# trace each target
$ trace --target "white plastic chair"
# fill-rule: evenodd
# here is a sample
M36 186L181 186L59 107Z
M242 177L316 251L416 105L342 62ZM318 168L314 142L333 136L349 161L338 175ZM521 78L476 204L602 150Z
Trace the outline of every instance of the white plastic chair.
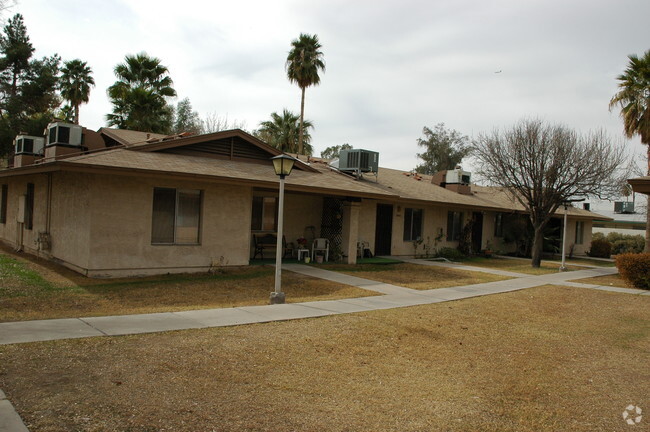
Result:
M317 238L313 240L312 251L312 261L314 261L315 257L315 252L318 251L324 251L325 253L325 261L329 261L329 240L324 238Z

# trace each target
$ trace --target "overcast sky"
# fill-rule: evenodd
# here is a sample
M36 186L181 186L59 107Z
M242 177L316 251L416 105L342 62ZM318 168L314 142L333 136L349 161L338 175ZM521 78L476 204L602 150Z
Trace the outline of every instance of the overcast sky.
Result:
M81 107L81 124L94 130L105 125L105 115L112 110L105 91L115 80L112 69L128 54L144 52L159 58L169 69L179 100L188 96L201 117L211 112L244 123L249 131L284 107L299 113L300 89L287 81L284 66L291 41L301 33L318 34L327 65L319 86L307 89L305 115L316 126L312 133L316 156L326 147L343 143L380 152L380 165L407 170L416 166L417 140L423 127L442 123L471 137L498 127L508 127L523 117L537 117L585 131L604 127L616 140L622 137L622 123L617 114L608 112L608 102L617 89L616 76L626 68L627 55L650 49L650 0L612 0L392 1L287 1L113 0L20 0L10 13L21 12L38 57L58 53L65 60L80 58L92 67L96 84L90 95L90 103ZM637 138L629 144L639 154L644 149Z

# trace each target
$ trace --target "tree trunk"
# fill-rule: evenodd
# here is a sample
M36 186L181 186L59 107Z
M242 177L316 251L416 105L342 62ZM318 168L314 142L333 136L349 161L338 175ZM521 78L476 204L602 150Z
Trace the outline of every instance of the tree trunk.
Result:
M650 195L647 195L646 216L646 230L645 243L644 252L650 253ZM647 160L648 166L647 175L650 176L650 143L647 144Z
M541 265L541 260L543 248L543 237L544 225L534 226L534 238L531 255L532 255L532 267L539 268Z
M298 150L297 154L303 154L303 133L304 111L305 89L306 88L302 87L301 105L300 122L299 129Z
M79 124L79 104L76 104L74 107L74 124Z

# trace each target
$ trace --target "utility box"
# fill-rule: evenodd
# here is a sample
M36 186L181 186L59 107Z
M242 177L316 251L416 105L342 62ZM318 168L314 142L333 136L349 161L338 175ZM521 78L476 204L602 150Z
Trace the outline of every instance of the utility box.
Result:
M635 213L634 202L615 202L614 205L614 212L618 214L631 214Z
M17 155L21 154L30 155L42 155L45 143L45 139L43 137L39 137L26 135L17 135L15 139L15 154Z
M379 154L380 153L361 149L349 149L340 151L338 169L341 171L350 171L360 173L370 172L377 173L378 171L378 162Z
M446 173L446 184L456 184L469 185L471 178L471 173L467 171L463 171L462 169L458 168L454 170L448 170Z
M55 122L49 124L47 128L47 146L60 145L74 147L81 147L82 143L82 127L79 125L61 122Z

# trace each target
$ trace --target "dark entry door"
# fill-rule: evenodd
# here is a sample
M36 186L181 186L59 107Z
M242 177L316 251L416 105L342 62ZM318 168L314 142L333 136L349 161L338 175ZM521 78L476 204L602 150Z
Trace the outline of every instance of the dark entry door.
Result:
M377 206L376 221L375 244L375 255L391 255L392 224L393 216L393 205L379 204Z
M474 212L472 218L473 218L472 231L472 253L477 254L482 250L482 242L483 220L483 214L480 212Z

